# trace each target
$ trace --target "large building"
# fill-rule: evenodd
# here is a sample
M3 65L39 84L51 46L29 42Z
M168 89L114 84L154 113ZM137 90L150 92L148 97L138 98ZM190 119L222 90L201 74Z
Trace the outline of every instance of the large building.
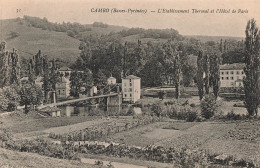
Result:
M220 87L243 87L243 78L245 77L244 70L245 64L236 63L234 64L228 64L220 65Z
M57 83L56 84L56 92L57 98L65 98L69 97L70 93L70 83L69 79L65 78L66 77L61 77L60 81Z
M141 91L141 78L137 77L133 75L130 75L125 78L122 79L122 85L123 101L125 101L135 103L136 101L140 99Z

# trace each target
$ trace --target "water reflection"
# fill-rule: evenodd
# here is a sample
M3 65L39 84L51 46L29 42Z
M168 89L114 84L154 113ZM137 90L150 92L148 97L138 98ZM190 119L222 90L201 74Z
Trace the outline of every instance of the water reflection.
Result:
M131 111L132 110L138 115L143 113L143 111L147 111L148 110L143 108L137 107L121 106L105 107L87 106L62 106L58 108L62 109L61 110L61 115L64 116L91 116L98 115L107 116L122 115L126 115L130 110L130 108L132 108Z

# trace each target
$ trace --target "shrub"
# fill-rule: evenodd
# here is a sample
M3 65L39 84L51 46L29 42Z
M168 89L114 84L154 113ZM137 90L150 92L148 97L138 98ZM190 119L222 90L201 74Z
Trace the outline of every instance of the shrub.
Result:
M134 107L131 106L128 110L126 114L128 116L134 116L135 114Z
M201 113L202 117L207 118L205 119L209 119L214 116L214 115L217 111L217 106L218 108L214 95L212 94L208 94L210 95L205 95L205 96L201 102L200 106L201 108Z
M189 107L195 107L197 106L193 103L189 105L191 106Z
M195 121L198 117L198 114L196 110L193 111L193 109L189 109L191 110L187 111L186 121L191 122Z
M158 117L166 116L166 111L164 110L164 106L162 102L160 101L156 101L158 102L153 103L151 109L152 113L156 115Z
M229 112L228 113L226 116L226 119L233 120L241 120L246 118L247 117L243 114L244 115L239 114L235 114L235 113L233 109Z

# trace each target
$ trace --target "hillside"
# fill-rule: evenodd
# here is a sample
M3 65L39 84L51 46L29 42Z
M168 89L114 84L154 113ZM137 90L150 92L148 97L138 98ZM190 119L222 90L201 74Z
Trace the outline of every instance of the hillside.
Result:
M143 44L147 43L149 41L156 42L154 43L166 42L167 40L165 32L170 30L147 30L139 28L129 29L125 27L119 26L108 25L104 24L105 28L99 25L95 25L96 22L92 24L84 25L77 23L64 23L68 26L66 31L56 31L52 29L56 27L63 26L63 24L52 23L39 18L33 17L27 17L32 20L30 23L24 19L18 19L0 20L0 40L7 42L7 49L10 50L13 48L17 49L20 56L28 58L36 54L40 50L51 58L60 58L66 62L74 62L81 52L78 48L80 43L80 37L74 37L69 36L68 29L74 30L76 28L83 28L85 31L77 30L79 35L88 37L88 35L92 35L94 38L102 34L108 34L112 32L116 33L124 30L125 35L118 33L118 37L124 42L126 41L131 42L137 42L137 40L141 40ZM235 37L213 36L183 36L189 38L194 38L199 40L203 42L210 41L220 41L220 39L226 39L241 40L244 38ZM49 27L45 28L36 28L40 20L43 24L47 23L47 26L51 26L51 30L48 30ZM165 36L163 37L153 37L154 34L158 33L158 32ZM35 21L37 25L32 25ZM177 32L172 31L178 36ZM102 22L97 24L103 24ZM120 38L121 34L123 36ZM130 30L130 32L126 31Z
M40 50L45 54L49 56L49 58L60 58L66 62L70 62L75 61L78 56L79 56L80 50L78 49L80 42L78 39L68 36L66 32L58 32L54 31L44 30L40 28L36 28L28 25L27 23L23 24L15 19L9 19L7 20L0 20L0 40L7 42L7 50L14 48L18 51L19 55L26 58L30 58L33 54L34 55ZM92 31L85 31L84 34L88 35L93 34L91 35L102 34L108 34L111 32L117 32L127 28L119 26L108 26L107 28L95 27L92 25L84 25Z
M40 29L19 24L15 19L10 20L0 20L1 26L1 32L0 37L1 41L5 41L7 44L7 49L9 50L13 48L17 49L20 56L28 58L36 54L40 50L51 58L61 58L67 61L72 60L78 56L80 52L78 48L80 41L68 36L64 33L45 30ZM17 33L16 37L11 35L12 32Z
M201 41L202 42L213 41L218 42L222 39L223 40L233 40L240 41L245 39L243 37L239 37L223 36L211 36L195 35L185 35L184 37L190 38L194 38Z

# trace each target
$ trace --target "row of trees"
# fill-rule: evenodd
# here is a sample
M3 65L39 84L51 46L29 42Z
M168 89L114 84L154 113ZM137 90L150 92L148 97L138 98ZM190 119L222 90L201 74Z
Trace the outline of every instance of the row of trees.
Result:
M0 108L3 110L11 111L15 109L18 105L25 105L25 109L29 109L28 108L29 105L33 105L33 106L41 103L42 101L42 92L40 87L31 82L32 78L33 77L30 77L28 82L22 81L20 81L20 58L15 49L14 48L12 52L5 51L6 46L6 42L2 42L0 46L0 59L1 63L0 64L2 65L0 70L1 80L0 104Z
M80 57L76 61L72 68L78 70L90 69L93 74L94 83L97 84L96 80L100 80L100 76L115 76L120 83L121 78L131 74L139 76L142 78L142 85L147 86L156 86L166 84L174 84L174 74L179 74L181 80L187 87L191 83L196 73L196 64L189 62L191 54L197 54L196 46L198 46L198 41L192 40L178 41L171 39L164 43L151 43L149 42L144 44L139 40L135 43L126 42L123 44L119 41L109 42L105 44L101 43L95 45L95 44L88 42L82 42L79 48L81 51ZM174 63L180 70L178 73L174 71ZM177 55L178 57L178 62L174 62Z

